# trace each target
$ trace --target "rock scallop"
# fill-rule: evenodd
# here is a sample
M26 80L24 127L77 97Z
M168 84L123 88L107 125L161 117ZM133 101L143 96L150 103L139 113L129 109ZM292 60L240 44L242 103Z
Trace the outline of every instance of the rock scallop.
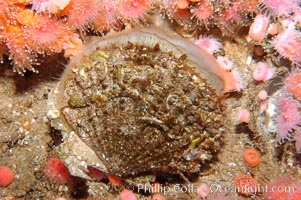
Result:
M188 41L156 29L137 29L109 35L93 41L87 46L79 56L71 60L60 80L58 87L52 94L54 96L50 102L52 109L49 113L52 125L63 132L63 143L57 148L57 152L60 157L68 166L71 173L76 176L87 178L87 166L95 167L107 173L114 174L125 178L145 174L150 174L168 169L168 173L176 174L197 172L201 164L212 159L220 146L220 137L223 130L222 122L223 112L223 107L220 100L221 91L223 87L222 79L215 72L214 65L217 65L214 58Z

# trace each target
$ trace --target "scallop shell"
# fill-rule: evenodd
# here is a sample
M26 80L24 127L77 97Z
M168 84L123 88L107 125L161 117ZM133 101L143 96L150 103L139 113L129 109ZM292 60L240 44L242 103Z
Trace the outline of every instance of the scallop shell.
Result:
M222 93L223 85L222 79L217 73L217 64L214 58L201 49L186 40L157 29L136 29L114 34L92 41L82 52L79 56L71 60L61 78L58 86L51 95L49 116L53 127L61 130L63 134L63 142L56 150L61 159L66 163L72 175L87 178L87 166L91 166L108 173L117 175L125 178L162 171L175 174L180 173L193 173L198 171L201 164L211 159L220 147L220 136L223 129L222 123L223 109L219 97Z

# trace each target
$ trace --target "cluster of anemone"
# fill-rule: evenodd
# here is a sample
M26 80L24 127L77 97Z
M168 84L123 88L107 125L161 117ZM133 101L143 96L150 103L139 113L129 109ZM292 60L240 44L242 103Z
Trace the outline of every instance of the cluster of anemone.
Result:
M197 28L204 28L209 29L210 27L217 26L222 30L224 34L233 33L237 30L237 28L242 26L249 20L248 15L259 11L259 0L230 0L223 1L215 0L217 1L197 0L167 0L161 2L165 2L161 5L167 12L167 14L171 19L176 21L180 24L191 26L192 23L198 24L200 26Z
M284 86L277 94L275 100L275 110L273 111L276 114L274 120L275 126L273 132L276 132L276 136L277 142L281 144L282 142L287 141L293 141L295 145L297 153L301 153L301 116L300 112L301 102L301 73L300 69L293 69L289 74L284 80Z
M0 10L0 55L7 55L14 69L22 74L25 70L34 70L33 66L40 63L41 55L47 55L63 52L65 57L75 56L82 47L85 33L105 33L112 29L116 30L120 30L128 23L136 25L145 24L145 17L152 13L160 13L167 16L170 20L185 28L203 31L214 27L218 27L224 35L234 34L243 26L249 25L250 20L257 15L263 15L267 17L270 24L283 24L285 19L291 22L288 28L281 28L271 42L271 46L274 47L281 56L287 58L296 63L300 63L300 32L296 31L295 25L300 22L300 9L298 0L221 0L165 0L161 1L157 0L48 0L0 0L1 5ZM262 21L255 20L257 29L252 30L264 32L263 39L267 34L267 26L260 30ZM284 44L283 41L289 41Z
M300 113L301 99L301 73L299 69L294 69L284 80L284 87L277 96L276 105L276 110L277 114L275 120L275 131L277 134L276 138L278 142L282 142L286 140L295 142L296 151L301 153L301 117Z
M235 37L242 27L249 26L249 36L252 42L258 45L262 45L265 50L275 49L279 56L287 59L299 65L301 61L301 35L300 31L301 15L300 0L222 0L224 1L214 0L210 1L206 0L164 0L160 5L170 19L185 27L188 32L197 30L203 34L204 30L208 30L212 28L218 27L223 35L229 37Z
M0 0L0 53L2 63L6 54L14 69L20 73L30 70L35 71L33 66L39 64L40 55L49 55L63 52L65 57L75 56L83 46L83 33L91 30L95 32L103 33L113 28L121 28L123 23L138 21L151 6L151 0L120 0L116 1L104 0L64 0L60 1L56 0L15 0L11 1L5 0Z

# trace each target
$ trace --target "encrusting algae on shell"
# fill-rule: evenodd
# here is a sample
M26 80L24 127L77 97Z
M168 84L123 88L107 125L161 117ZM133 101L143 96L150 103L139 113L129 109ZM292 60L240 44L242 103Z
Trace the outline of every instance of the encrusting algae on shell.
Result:
M57 150L60 157L67 165L72 175L87 178L87 166L92 166L106 173L114 174L124 178L157 172L168 169L168 173L175 174L195 173L199 171L200 164L211 160L219 148L221 135L224 128L221 122L223 114L223 108L220 98L223 87L223 82L221 77L215 73L214 65L217 65L213 57L201 49L183 39L172 37L157 29L146 29L142 30L131 30L116 34L112 37L108 36L92 42L79 56L71 61L64 73L57 88L54 106L57 112L48 112L53 126L62 130L64 141Z

